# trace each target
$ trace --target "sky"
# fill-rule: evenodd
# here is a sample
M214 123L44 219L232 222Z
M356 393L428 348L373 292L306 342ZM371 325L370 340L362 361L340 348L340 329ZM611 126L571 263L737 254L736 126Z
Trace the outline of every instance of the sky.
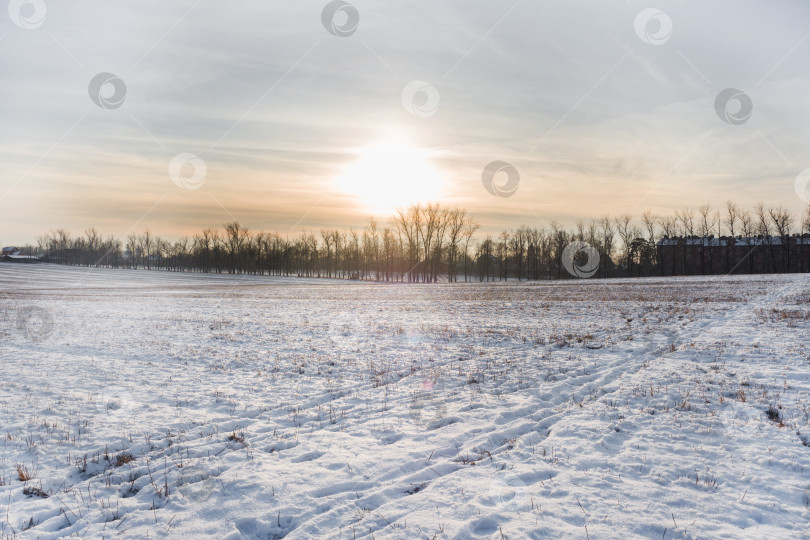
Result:
M351 1L293 0L217 2L212 0L55 2L48 0L10 0L7 17L0 13L0 205L0 244L23 243L57 227L80 233L89 226L118 237L147 228L168 239L237 220L250 229L297 234L303 229L363 227L370 215L384 223L395 207L422 201L467 208L486 232L558 222L572 227L576 220L649 210L664 216L679 208L710 203L719 209L729 198L748 208L760 201L801 213L808 203L801 173L810 167L810 110L810 4L802 1L544 1Z

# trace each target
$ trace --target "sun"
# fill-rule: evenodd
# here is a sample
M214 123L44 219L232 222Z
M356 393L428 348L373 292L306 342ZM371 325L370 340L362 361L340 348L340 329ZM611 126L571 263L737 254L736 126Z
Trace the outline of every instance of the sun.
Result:
M377 215L390 215L395 209L418 203L435 202L441 197L443 184L442 176L431 162L431 152L416 147L406 140L397 138L365 147L358 152L358 156L334 181L335 186L341 193L356 198L365 209Z

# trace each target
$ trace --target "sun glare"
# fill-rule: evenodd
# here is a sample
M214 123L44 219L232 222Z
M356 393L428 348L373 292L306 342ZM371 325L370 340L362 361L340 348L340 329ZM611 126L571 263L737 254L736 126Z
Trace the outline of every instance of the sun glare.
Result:
M358 153L358 158L345 169L342 174L335 179L335 185L341 193L354 197L366 209L378 215L389 215L396 208L418 203L434 202L440 199L443 181L440 174L430 161L430 152L416 147L404 140L393 139L385 142L366 147Z

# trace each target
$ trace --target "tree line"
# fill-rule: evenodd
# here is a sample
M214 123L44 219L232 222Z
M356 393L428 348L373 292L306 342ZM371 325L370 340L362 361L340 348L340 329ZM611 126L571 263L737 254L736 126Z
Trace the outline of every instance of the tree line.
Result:
M122 239L101 236L93 226L77 237L62 229L41 236L29 250L40 254L46 261L70 265L212 273L315 277L427 283L442 281L474 281L559 279L570 277L562 260L571 242L587 242L599 256L599 265L594 277L614 277L660 275L658 240L669 238L757 237L786 239L796 234L810 234L810 207L798 218L782 206L769 208L762 203L747 211L729 200L721 212L708 205L681 209L670 216L657 216L647 210L636 219L629 213L580 221L570 230L554 221L543 227L524 226L495 235L477 236L480 226L465 209L420 204L397 210L384 226L372 217L361 230L320 229L319 233L304 231L294 237L251 230L236 221L224 224L222 229L206 228L197 234L170 242L146 229Z

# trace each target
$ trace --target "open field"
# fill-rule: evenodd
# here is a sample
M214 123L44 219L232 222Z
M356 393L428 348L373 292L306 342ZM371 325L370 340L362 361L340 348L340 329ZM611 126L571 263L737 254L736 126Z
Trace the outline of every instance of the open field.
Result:
M210 535L222 538L542 538L552 536L611 538L802 537L810 525L810 275L796 275L444 285L405 285L0 264L0 511L0 536L23 538Z

